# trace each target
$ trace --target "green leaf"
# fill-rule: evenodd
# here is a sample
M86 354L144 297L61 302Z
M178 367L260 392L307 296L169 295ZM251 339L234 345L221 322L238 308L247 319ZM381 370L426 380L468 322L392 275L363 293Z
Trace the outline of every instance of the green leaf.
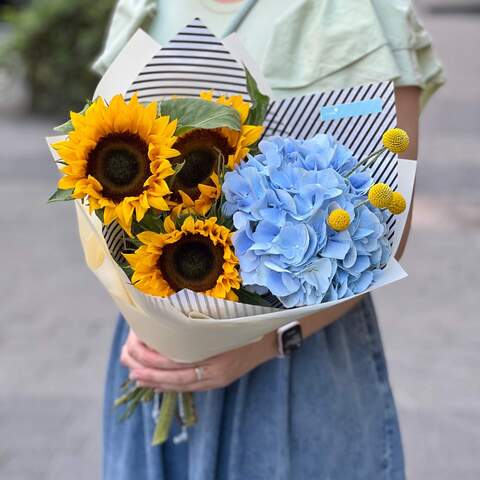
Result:
M103 225L104 221L104 208L100 209L95 210L95 213L98 218L101 222Z
M47 203L51 203L63 201L70 201L75 199L72 196L74 189L57 189L57 191L49 198Z
M267 307L271 307L272 305L260 295L249 291L242 287L236 291L240 303L262 306Z
M147 388L140 387L135 390L135 394L129 401L126 407L124 413L120 417L120 421L124 421L131 417L139 405L147 391Z
M137 234L143 231L151 231L157 233L165 233L163 225L164 221L164 216L155 214L151 209L147 211L143 218L140 222L134 222L136 228L138 225L139 229L135 228L135 231Z
M68 121L58 126L54 127L54 130L63 134L67 134L74 130L73 124L71 120L68 120ZM89 100L87 100L87 102L84 107L80 112L77 112L82 115L83 115L93 102Z
M128 264L119 264L120 267L125 273L129 279L130 281L132 277L134 272L133 268Z
M131 389L126 393L117 398L114 403L114 408L118 408L120 406L128 403L133 400L141 389L140 387L135 387Z
M154 390L149 388L145 393L142 399L142 402L147 403L147 402L151 402L154 400L155 396L155 392Z
M164 101L159 105L159 114L168 116L178 121L176 135L182 135L194 129L211 129L225 127L239 132L241 128L241 120L238 112L234 108L199 98L178 98Z
M249 115L247 120L247 124L252 125L263 125L266 115L270 101L270 98L262 93L259 89L257 83L247 68L244 66L246 72L247 84L247 89L250 97L252 101L252 106L250 109Z

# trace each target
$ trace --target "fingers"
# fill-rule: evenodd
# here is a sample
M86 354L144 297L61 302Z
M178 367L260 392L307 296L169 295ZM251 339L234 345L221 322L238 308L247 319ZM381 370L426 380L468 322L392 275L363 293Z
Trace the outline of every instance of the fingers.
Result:
M196 368L201 367L197 364L184 364L173 361L151 349L138 339L134 333L131 331L122 349L120 360L123 365L130 369L130 379L136 381L138 387L146 387L161 391L187 392L200 391L204 391L221 386L217 385L218 375L214 374L216 370L215 365L205 364L201 366L203 374L200 381L197 376Z
M201 383L205 383L205 369L204 372L204 378L199 382L194 368L190 368L182 370L160 370L145 368L141 369L133 369L130 373L130 378L133 380L137 380L139 386L148 386L160 390L180 392L186 392L191 391L197 387Z
M164 384L160 385L153 383L138 382L137 384L139 387L143 387L150 388L161 393L166 392L172 392L181 393L186 392L190 393L195 392L199 392L211 390L219 387L211 382L202 381L186 386L180 386L169 384Z
M184 364L173 361L149 348L138 339L135 334L131 331L125 345L126 351L122 353L121 361L130 368L135 368L142 367L152 369L175 370L182 370L188 368L194 368L194 366L190 364ZM125 360L128 364L124 363Z
M130 369L136 369L143 368L143 365L142 365L132 358L128 350L127 344L125 344L122 348L121 354L120 357L120 363L126 367Z

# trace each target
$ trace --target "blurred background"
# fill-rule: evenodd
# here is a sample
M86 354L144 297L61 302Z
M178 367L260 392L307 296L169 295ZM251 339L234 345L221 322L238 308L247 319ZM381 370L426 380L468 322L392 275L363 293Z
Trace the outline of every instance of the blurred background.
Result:
M52 190L57 174L44 141L52 126L64 121L64 111L81 107L93 90L97 78L87 68L101 46L113 0L0 0L0 188L2 273L0 282L0 478L9 480L99 478L101 454L101 402L106 363L116 312L112 302L84 265L71 204L47 206L45 202ZM422 117L421 146L413 229L403 264L410 278L375 294L404 440L409 480L478 480L480 476L480 325L478 284L480 279L480 129L480 0L417 0L416 5L435 42L438 53L446 68L449 83L437 94Z

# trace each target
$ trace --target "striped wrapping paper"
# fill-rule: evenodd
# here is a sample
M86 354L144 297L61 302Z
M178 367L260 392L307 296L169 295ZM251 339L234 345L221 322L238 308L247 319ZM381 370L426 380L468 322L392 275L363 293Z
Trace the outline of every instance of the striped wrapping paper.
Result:
M248 305L213 298L186 290L164 299L147 295L134 288L116 263L125 245L124 233L117 223L102 227L96 216L89 216L87 208L76 202L82 242L87 258L103 258L102 262L89 262L89 266L109 291L117 305L139 337L153 348L178 361L196 361L255 340L282 325L342 302L333 302L287 310L278 308ZM195 19L163 48L142 31L138 31L122 51L100 82L94 95L108 100L119 92L129 99L136 93L141 101L158 101L171 96L197 97L201 91L214 90L214 97L237 94L249 101L244 64L252 71L250 59L233 57L222 41L215 37L199 19ZM393 84L387 81L272 101L269 106L265 124L265 136L278 135L306 139L320 133L328 133L351 150L358 159L380 148L384 131L397 125ZM410 204L415 172L415 162L399 160L396 155L387 152L378 161L372 173L376 181L387 183L394 189L400 188ZM406 274L393 258L382 273L382 277L371 290L404 278ZM406 213L388 220L389 238L394 249L398 246L407 217ZM257 75L259 85L267 83ZM234 46L234 38L224 42ZM56 136L48 142L58 141Z

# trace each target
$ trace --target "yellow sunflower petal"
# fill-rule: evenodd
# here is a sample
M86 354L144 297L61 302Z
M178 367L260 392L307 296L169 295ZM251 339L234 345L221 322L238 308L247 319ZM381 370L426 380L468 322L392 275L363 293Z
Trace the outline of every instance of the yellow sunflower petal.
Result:
M265 127L261 126L257 126L245 125L242 130L242 135L244 139L244 144L245 146L249 146L258 141L263 133Z
M129 236L131 236L131 226L133 218L133 212L134 208L128 200L124 200L116 206L116 213L118 221L122 228L126 231Z
M108 225L117 218L116 207L105 207L104 210L104 221L105 225Z
M204 91L200 92L199 97L205 100L212 101L213 99L213 90L208 90L210 91Z
M167 233L169 233L175 230L176 229L175 224L170 216L167 216L164 221L164 228Z
M190 196L181 190L179 190L178 193L180 195L182 202L183 207L186 208L194 208L195 204L193 200L192 200Z
M167 204L166 200L162 197L150 195L148 197L149 204L154 208L158 210L165 211L169 210L168 204Z
M75 187L75 186L79 179L79 178L76 177L66 176L60 179L58 183L58 188L61 189L67 190Z
M139 121L138 128L138 134L147 142L153 128L157 113L157 105L155 102L151 102L145 109L144 107L143 113Z
M157 244L162 241L161 240L162 236L159 234L152 232L148 231L144 231L137 235L137 238L144 244Z

